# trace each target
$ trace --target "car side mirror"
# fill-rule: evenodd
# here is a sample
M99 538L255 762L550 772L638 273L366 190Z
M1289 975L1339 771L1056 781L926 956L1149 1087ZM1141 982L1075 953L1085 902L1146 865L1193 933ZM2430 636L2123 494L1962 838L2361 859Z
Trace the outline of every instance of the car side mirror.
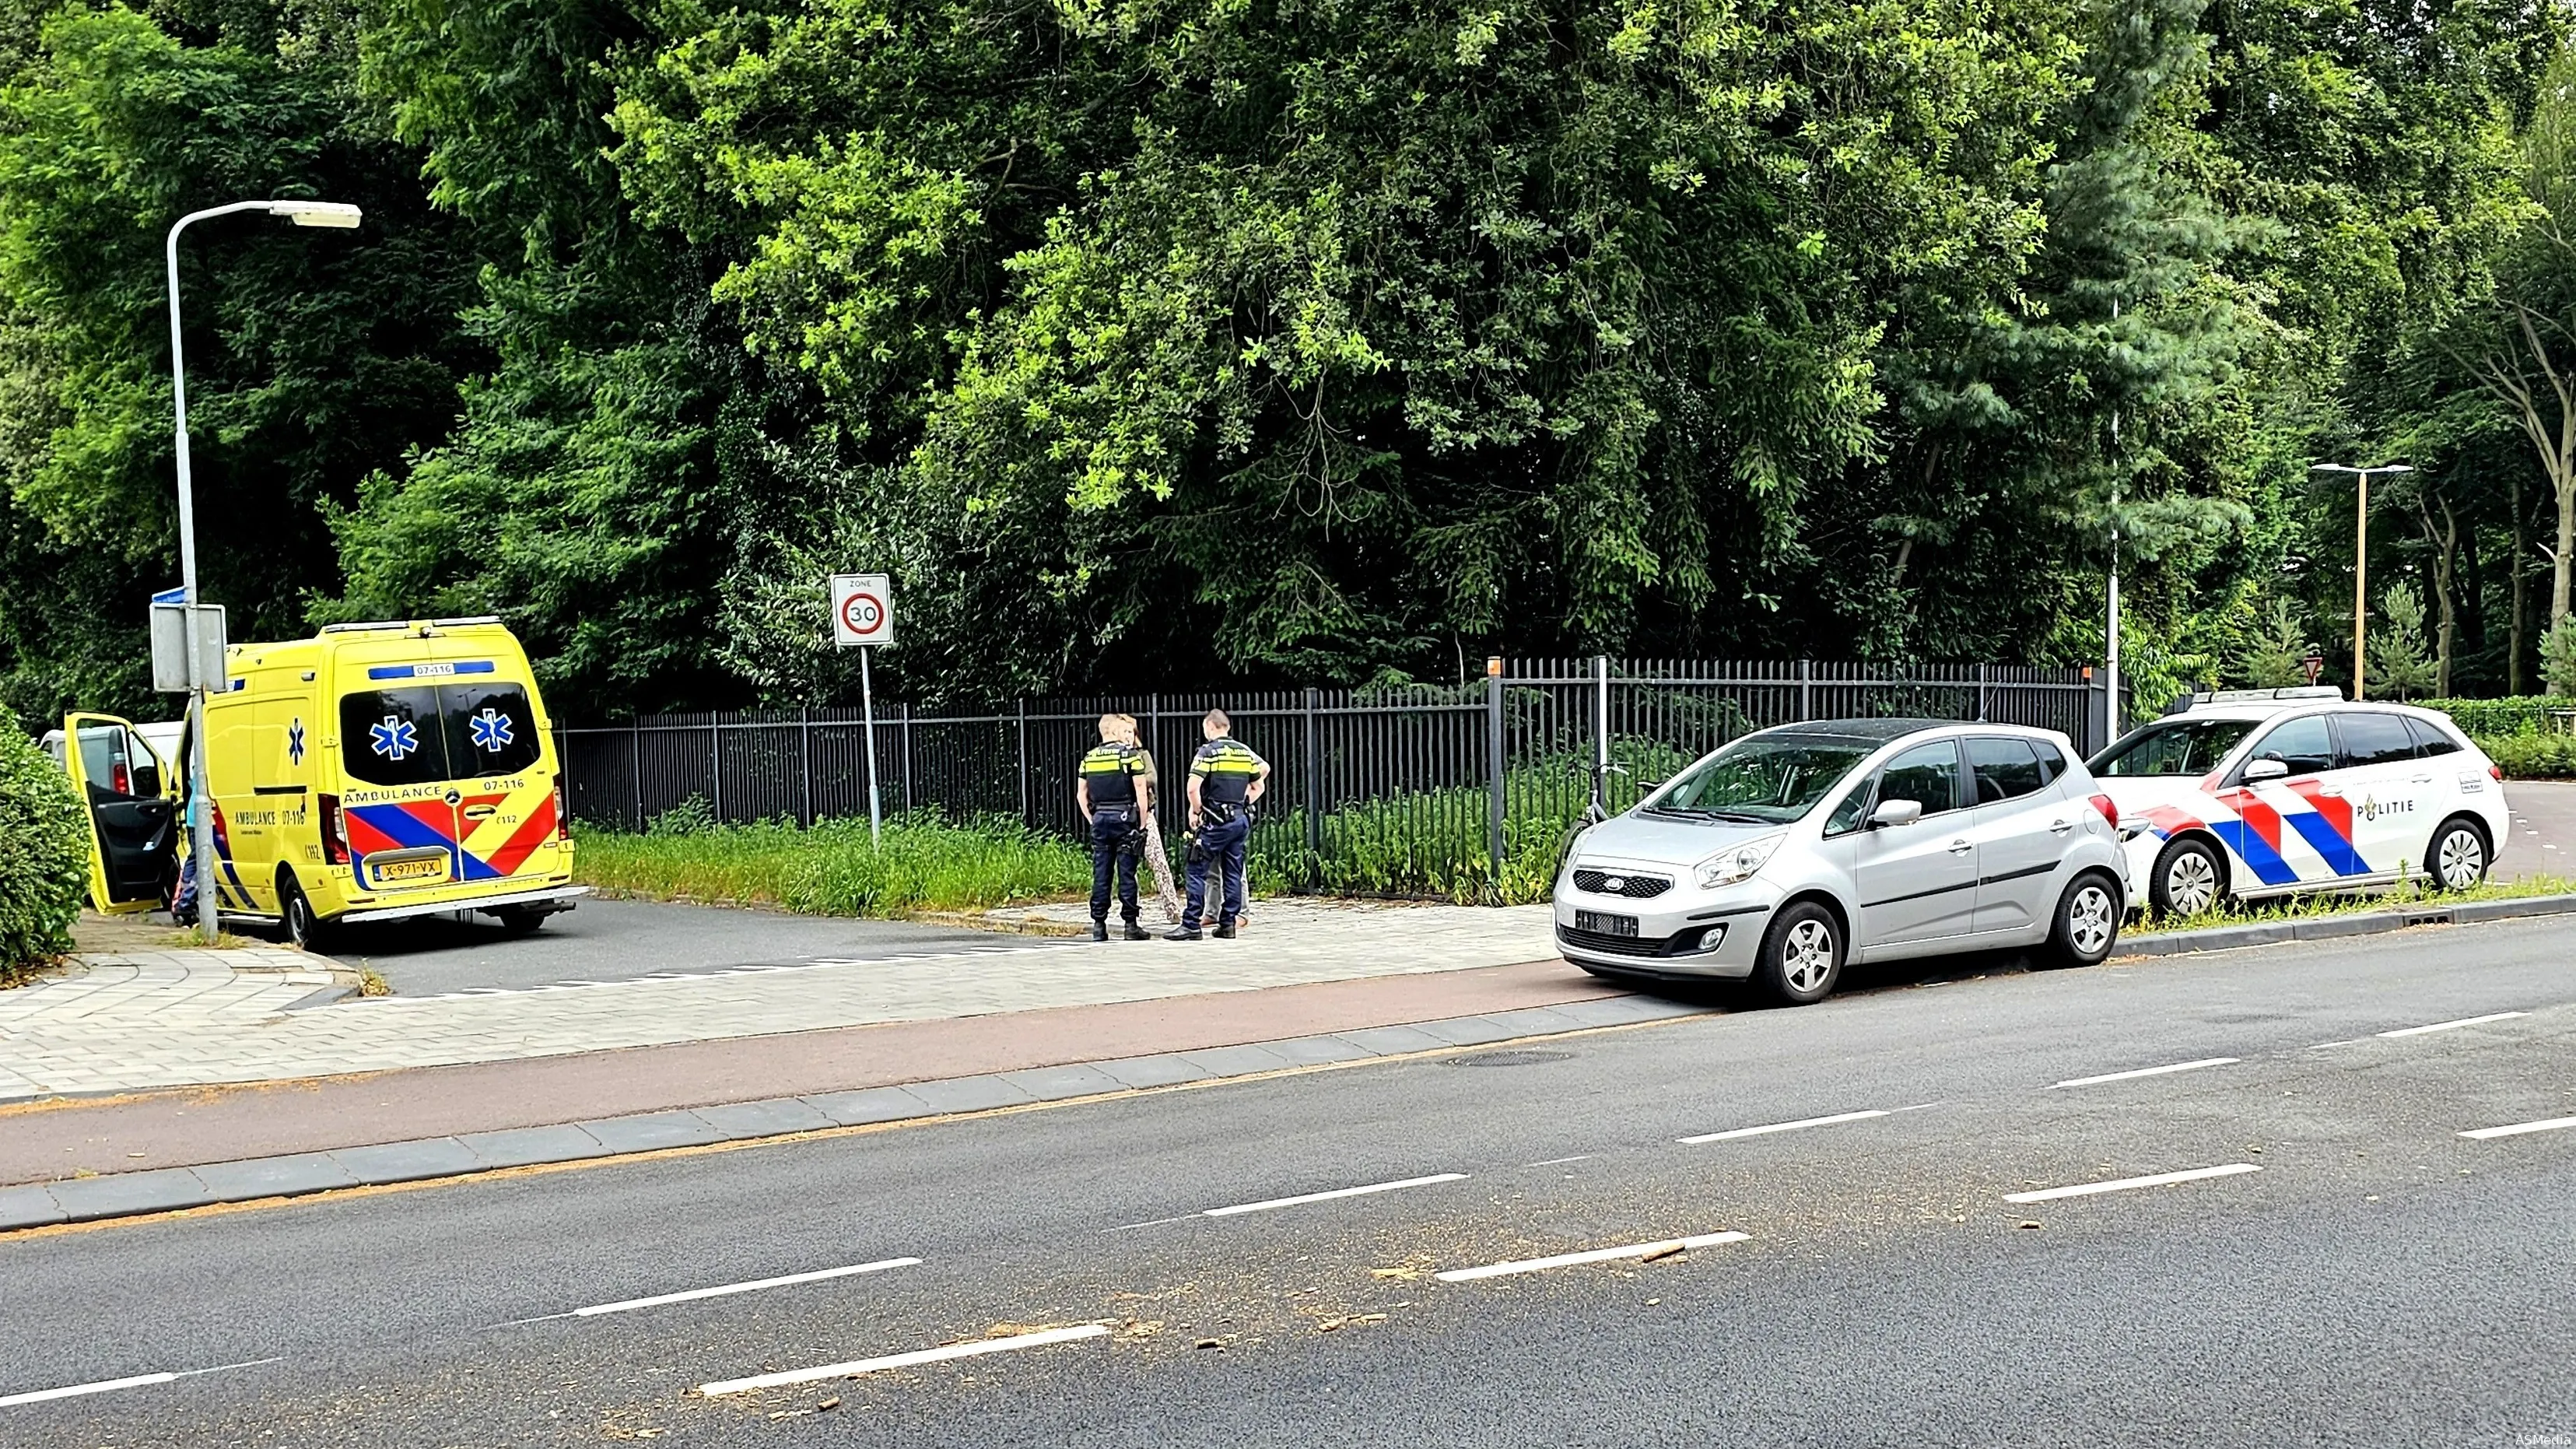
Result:
M2245 767L2241 780L2247 784L2286 778L2290 773L2286 762L2276 758L2267 758L2254 761Z
M1872 830L1910 825L1919 821L1923 814L1922 802L1908 799L1897 799L1881 802L1868 817L1867 826Z

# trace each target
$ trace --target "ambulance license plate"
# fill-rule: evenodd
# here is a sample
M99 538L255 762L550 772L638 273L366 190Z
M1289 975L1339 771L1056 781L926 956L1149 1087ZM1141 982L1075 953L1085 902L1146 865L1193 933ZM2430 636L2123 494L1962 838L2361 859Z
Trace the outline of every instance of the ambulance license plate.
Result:
M427 881L444 881L448 874L448 862L441 858L424 858L392 862L373 867L371 873L380 885L415 883Z
M1611 936L1633 938L1638 935L1638 917L1578 910L1575 914L1575 925L1578 930Z

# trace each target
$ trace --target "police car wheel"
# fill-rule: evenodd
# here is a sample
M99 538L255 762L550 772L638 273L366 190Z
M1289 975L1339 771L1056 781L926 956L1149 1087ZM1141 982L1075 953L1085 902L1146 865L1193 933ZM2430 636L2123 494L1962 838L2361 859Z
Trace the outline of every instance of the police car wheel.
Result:
M1832 994L1844 962L1844 948L1838 924L1830 911L1814 901L1798 901L1785 908L1773 920L1761 943L1754 978L1763 991L1777 1000L1790 1005L1812 1004Z
M2173 841L2157 857L2150 880L2150 902L2159 916L2193 916L2216 907L2226 893L2226 871L2212 847L2201 840L2186 838Z
M2425 862L2426 871L2446 890L2466 890L2482 882L2488 870L2488 847L2483 830L2474 822L2464 817L2455 817L2445 823L2435 834Z
M2120 915L2118 886L2105 876L2089 872L2078 877L2065 892L2056 911L2046 952L2040 958L2043 964L2054 966L2091 966L2107 958L2117 937Z

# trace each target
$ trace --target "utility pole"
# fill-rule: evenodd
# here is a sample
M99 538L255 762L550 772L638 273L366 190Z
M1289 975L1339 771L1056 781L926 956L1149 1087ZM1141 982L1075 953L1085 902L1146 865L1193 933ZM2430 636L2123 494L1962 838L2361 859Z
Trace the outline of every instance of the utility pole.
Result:
M239 202L186 214L170 227L165 245L174 390L176 477L188 696L190 856L195 870L200 929L204 941L211 946L218 937L220 907L213 810L207 777L206 709L208 696L221 679L207 680L200 662L202 629L193 520L193 494L185 393L177 245L182 231L194 222L231 214L255 211L285 217L298 226L345 229L360 226L363 212L356 205L313 201L256 200Z
M2356 467L2338 464L2312 464L2311 472L2353 474L2357 481L2356 535L2354 594L2355 606L2353 629L2353 683L2351 697L2355 702L2363 698L2366 690L2366 563L2369 508L2369 478L2373 473L2393 475L2414 471L2408 465L2396 464Z

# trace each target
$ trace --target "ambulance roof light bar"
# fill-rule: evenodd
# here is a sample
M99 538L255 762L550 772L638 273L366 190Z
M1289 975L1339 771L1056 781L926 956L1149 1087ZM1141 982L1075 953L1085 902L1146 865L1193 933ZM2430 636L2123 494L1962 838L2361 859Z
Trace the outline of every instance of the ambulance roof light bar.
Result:
M377 631L410 631L416 626L424 631L441 628L496 624L503 622L498 615L485 615L442 618L425 621L384 621L336 623L323 626L322 633Z

